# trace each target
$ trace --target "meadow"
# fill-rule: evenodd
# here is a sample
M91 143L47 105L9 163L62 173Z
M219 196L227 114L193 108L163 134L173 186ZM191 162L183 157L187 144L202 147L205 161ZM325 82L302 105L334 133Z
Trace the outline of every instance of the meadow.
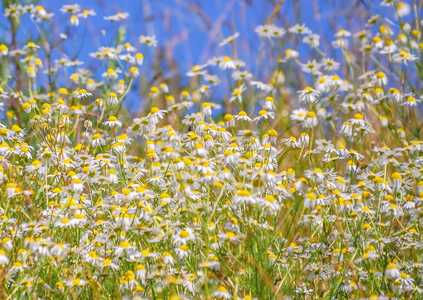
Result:
M276 17L284 1L277 2L267 21L252 30L257 45L257 66L250 66L238 56L237 43L246 38L236 31L218 42L228 55L211 55L177 76L161 77L161 55L146 55L161 49L160 37L144 34L130 41L121 27L109 45L91 49L87 63L78 59L78 44L89 38L74 33L95 18L121 25L132 13L121 12L107 16L78 4L64 5L57 11L27 2L3 0L3 21L8 22L8 34L0 39L0 299L241 299L423 299L423 198L422 81L423 77L422 0L363 1L362 8L390 10L392 16L373 14L354 32L335 24L336 32L320 36L302 22L287 26ZM66 31L59 34L51 26L53 19L66 25Z

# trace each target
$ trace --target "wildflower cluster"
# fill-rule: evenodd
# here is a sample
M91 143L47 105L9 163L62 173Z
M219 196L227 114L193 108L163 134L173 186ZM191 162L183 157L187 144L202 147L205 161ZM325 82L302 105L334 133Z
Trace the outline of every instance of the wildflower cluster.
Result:
M194 79L186 90L174 91L164 82L153 82L143 100L143 111L132 120L123 103L145 67L143 54L127 41L101 48L90 54L105 70L99 74L82 66L82 62L64 56L52 63L48 43L27 42L18 48L4 44L0 45L0 60L9 66L10 77L1 83L0 93L4 114L0 127L0 298L29 299L34 297L61 299L90 299L97 297L112 299L278 299L285 297L300 299L381 299L422 297L423 287L422 235L423 193L423 146L420 115L423 43L420 20L405 21L416 7L404 2L384 0L381 4L395 11L398 19L388 23L379 16L372 17L361 32L354 33L341 29L335 35L332 47L343 55L342 62L335 61L320 50L320 37L304 25L298 24L286 29L273 24L261 25L255 30L262 44L284 54L277 61L268 63L272 71L267 78L255 78L244 61L235 56L215 56L185 74ZM42 39L50 39L42 29L54 16L41 6L11 5L4 10L7 18L23 18L26 14L40 31ZM60 11L72 27L80 26L79 19L95 17L96 13L76 5L64 5ZM297 92L285 83L284 69L301 72L306 84ZM138 46L157 47L156 37L141 35ZM220 43L222 49L235 47L234 40L243 38L237 33ZM214 94L225 82L229 88L222 102ZM104 18L112 23L130 17L126 12ZM310 57L298 50L300 45L315 50ZM351 44L360 48L351 58ZM63 33L59 38L63 43L68 37Z

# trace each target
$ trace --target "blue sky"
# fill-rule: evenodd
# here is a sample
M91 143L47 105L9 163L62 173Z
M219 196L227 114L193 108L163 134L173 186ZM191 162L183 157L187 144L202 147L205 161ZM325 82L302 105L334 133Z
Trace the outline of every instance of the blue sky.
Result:
M225 37L237 31L242 33L238 41L240 48L239 56L243 59L253 63L258 49L258 39L254 32L254 28L266 21L273 9L270 1L262 0L253 0L249 1L239 0L226 1L218 0L210 1L200 0L194 1L172 0L159 1L137 0L105 0L63 1L44 0L39 3L55 14L55 33L66 31L68 15L63 15L59 10L62 5L67 4L79 3L83 9L94 9L97 15L88 19L85 30L85 21L81 20L77 33L79 41L83 38L84 42L80 54L81 60L85 60L99 45L108 46L116 33L118 26L102 19L106 16L121 12L129 12L129 18L121 23L127 30L127 40L138 46L138 38L141 34L156 35L160 45L175 43L173 54L181 69L188 69L194 64L201 64L213 55L227 54L228 48L219 48L218 43ZM346 11L352 7L361 5L359 1L329 0L298 0L298 14L294 6L297 1L289 0L284 3L280 12L284 21L293 25L295 20L303 22L316 33L331 33L324 38L333 39L333 29L330 22L335 22L338 29L346 25L344 16ZM100 33L101 28L106 30L105 37ZM204 15L197 13L200 7ZM280 20L275 21L282 26ZM20 38L25 38L22 33Z
M78 59L85 62L87 67L96 68L97 62L89 57L89 53L94 52L101 46L111 46L111 41L115 38L120 26L126 30L125 40L129 42L145 55L146 66L142 67L147 73L154 54L152 49L147 49L139 44L138 39L140 35L156 35L159 45L171 50L170 54L178 64L178 68L183 74L194 65L205 63L209 58L219 55L230 55L230 48L217 46L222 39L236 32L240 32L240 37L236 40L239 58L245 61L252 72L258 65L256 59L261 43L254 30L259 25L264 24L274 7L271 0L169 0L95 0L73 1L41 0L40 4L55 15L53 19L54 25L53 30L56 36L69 30L69 15L64 15L58 10L65 4L79 3L83 9L92 9L98 14L86 20L80 19L80 26L71 30L66 45L67 55L72 56L78 51ZM305 23L313 32L321 35L321 48L333 58L338 59L341 54L331 50L326 46L334 39L334 32L342 28L363 28L362 22L371 14L360 0L285 0L274 23L282 27L291 26L297 23ZM28 40L27 36L37 36L37 31L27 17L22 21L25 31L19 30L19 39L23 44ZM118 12L129 12L129 18L119 23L112 24L102 18ZM3 18L0 33L3 40L10 41L9 23ZM357 14L359 9L363 16L363 20L353 19L352 25L347 22L347 14ZM382 8L370 6L373 13L381 12ZM266 40L264 50L271 46ZM257 80L263 80L259 71ZM307 54L307 49L300 49L301 52ZM60 53L56 52L56 57L60 57ZM105 29L105 35L100 31ZM188 80L183 77L182 81Z

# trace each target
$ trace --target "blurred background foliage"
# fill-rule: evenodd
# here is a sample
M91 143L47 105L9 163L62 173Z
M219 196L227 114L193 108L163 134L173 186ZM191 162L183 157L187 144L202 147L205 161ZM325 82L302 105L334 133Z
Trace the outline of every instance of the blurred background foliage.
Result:
M104 0L86 0L80 3L83 9L93 9L97 15L81 22L76 31L69 27L68 16L56 18L63 14L59 10L62 5L76 3L68 0L60 1L49 0L34 1L3 0L3 7L19 3L41 5L56 15L51 29L57 38L61 32L68 35L66 54L72 58L77 47L78 60L87 62L86 68L99 69L100 62L89 58L89 54L102 46L109 46L121 39L138 45L138 38L141 34L148 35L157 35L158 47L154 49L141 49L145 56L147 65L143 67L141 81L134 86L127 103L132 111L139 109L141 100L135 94L145 95L152 85L165 81L174 91L189 85L189 78L180 75L188 71L193 65L205 63L213 55L233 55L243 60L259 80L265 81L269 74L269 68L276 67L278 52L271 43L261 43L254 30L257 26L266 23L274 23L287 28L302 20L313 32L322 35L322 50L333 55L334 59L343 58L341 53L331 53L330 45L324 43L332 41L334 33L342 26L351 31L363 24L373 12L378 13L380 9L377 5L368 4L360 0L234 0L227 1L219 0L214 1L202 0L167 0L163 1L137 0L108 1ZM2 17L0 24L0 40L6 44L15 42L14 37L23 43L31 37L38 36L37 28L23 26L26 30L17 30L19 24L11 18ZM228 47L219 48L219 43L226 37L238 31L241 36L236 41L236 53L228 53ZM104 16L112 15L118 12L129 12L129 19L113 23L103 19ZM298 85L302 82L291 76L287 80L287 85ZM59 51L52 51L53 59L58 59L64 54ZM22 23L31 22L24 17ZM260 60L265 60L266 64L260 64ZM275 65L269 64L269 60L273 60ZM300 49L303 53L309 49ZM216 91L218 97L223 95ZM101 69L99 75L105 70ZM3 77L6 72L2 70ZM220 90L228 90L224 87Z
M362 28L372 15L380 14L385 18L381 22L391 24L395 17L391 11L370 0L214 0L167 0L163 1L135 0L110 1L106 0L86 0L80 3L82 9L93 9L97 15L80 21L80 26L74 28L69 25L68 15L64 15L59 9L64 5L76 3L68 0L59 1L49 0L33 1L3 0L3 8L15 3L40 5L55 14L50 27L41 29L51 31L58 40L61 32L69 36L61 48L53 48L57 41L51 40L51 61L67 56L72 59L84 62L87 69L96 70L98 79L107 68L101 61L90 58L89 54L95 52L100 46L109 47L124 42L129 42L145 55L145 64L141 69L141 75L130 91L126 103L127 108L133 114L145 108L142 103L152 87L165 81L174 95L191 86L195 80L184 75L192 66L204 64L209 59L216 55L229 56L245 61L247 67L253 74L255 80L269 82L278 68L278 59L284 56L283 49L293 48L300 52L300 59L303 63L316 56L315 50L303 46L293 36L273 42L269 40L261 40L253 30L259 25L273 23L286 29L298 23L303 23L316 34L320 35L320 49L336 61L343 63L346 57L343 52L330 47L336 32L342 28L354 33ZM38 28L34 28L27 15L21 21L23 26L19 29L19 22L11 18L0 17L0 42L11 45L10 49L16 49L18 40L20 45L25 44L33 37L37 37L36 43L42 43ZM310 80L297 66L286 64L282 72L290 75L285 77L286 92L292 94L310 84ZM223 82L220 86L212 88L213 101L221 103L228 95L228 82ZM138 39L141 34L148 35L155 35L158 41L158 47L154 48L139 44ZM234 41L236 47L220 47L219 43L225 38L239 31L240 37ZM129 12L129 18L118 22L107 21L103 18L119 12ZM353 53L359 51L360 45L356 40L349 48L350 53L347 57L361 57ZM0 73L4 83L5 69L0 64ZM345 74L350 70L338 70Z

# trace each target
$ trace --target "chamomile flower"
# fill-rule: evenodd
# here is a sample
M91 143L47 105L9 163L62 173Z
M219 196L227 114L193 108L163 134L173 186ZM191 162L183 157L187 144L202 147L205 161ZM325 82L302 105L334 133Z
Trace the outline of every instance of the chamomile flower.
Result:
M304 101L313 103L314 102L315 102L317 98L320 94L322 92L312 89L311 87L307 87L302 90L303 91L298 91L300 101Z
M306 63L301 65L302 71L306 73L310 73L314 75L321 75L320 69L321 65L320 62L319 64L316 60L310 60Z
M132 255L136 253L136 247L132 245L131 244L131 243L127 241L123 241L116 247L115 252L116 256L120 256L124 255L128 256ZM104 261L103 264L104 266Z
M406 102L405 102L400 105L407 105L408 107L412 107L416 106L423 101L420 99L416 99L416 98L412 96L408 96L406 99Z
M304 43L311 44L309 45L313 48L318 48L320 44L320 36L316 34L311 34L309 35L304 37L302 40Z
M236 102L242 103L242 94L246 89L245 85L241 85L239 88L235 88L232 93L231 98L228 100L231 102L238 101Z
M294 121L301 122L305 120L306 116L308 111L305 109L301 108L299 109L293 110L290 116L291 120Z
M196 240L194 230L188 227L180 230L174 234L172 238L174 243L177 245L187 245L189 242L194 241Z
M310 34L313 32L303 24L297 24L293 26L288 30L290 33L303 35Z
M239 33L237 31L236 33L228 37L222 41L219 45L221 47L229 43L230 43L234 42L232 41L239 37Z
M268 111L264 109L259 111L258 116L253 119L254 122L260 122L262 120L274 119L275 117L275 113L271 111Z
M321 62L320 62L323 67L326 71L337 71L339 69L340 65L340 63L330 58L323 58Z
M389 263L386 267L385 271L385 275L387 279L398 279L400 276L400 272L398 268L395 264L391 263Z
M217 298L218 299L231 299L231 295L225 287L221 285L213 292L213 296Z
M237 120L245 121L250 122L254 121L249 117L245 111L240 111L237 116L236 114L234 117Z
M413 62L414 61L418 58L414 55L410 53L405 50L401 50L400 52L393 55L393 58L394 62L398 63L402 63L406 65L407 65L409 61Z
M262 90L268 92L271 90L271 86L260 81L251 81L250 84L251 85L255 87L260 90Z
M274 25L259 25L255 30L256 33L261 37L267 38L271 38L272 37L272 33Z
M115 127L121 127L122 125L122 123L114 116L110 116L107 121L103 123L104 126L108 126L112 128Z
M409 14L411 10L410 6L405 2L401 1L397 1L395 6L396 10L397 13L399 17L403 17Z
M285 58L286 60L295 59L299 56L299 53L296 51L291 49L287 49L286 51L285 49Z
M72 279L67 282L67 285L70 287L81 287L86 285L87 283L87 281L81 278L77 277L76 277Z
M149 47L156 47L158 42L157 43L156 37L155 35L151 36L140 35L139 40L141 44L145 44Z
M222 59L219 63L219 67L224 70L227 69L235 69L236 67L234 60L227 56L226 56L222 58Z
M318 122L318 120L316 114L312 111L308 111L306 114L303 124L303 125L305 128L309 128L317 126Z

